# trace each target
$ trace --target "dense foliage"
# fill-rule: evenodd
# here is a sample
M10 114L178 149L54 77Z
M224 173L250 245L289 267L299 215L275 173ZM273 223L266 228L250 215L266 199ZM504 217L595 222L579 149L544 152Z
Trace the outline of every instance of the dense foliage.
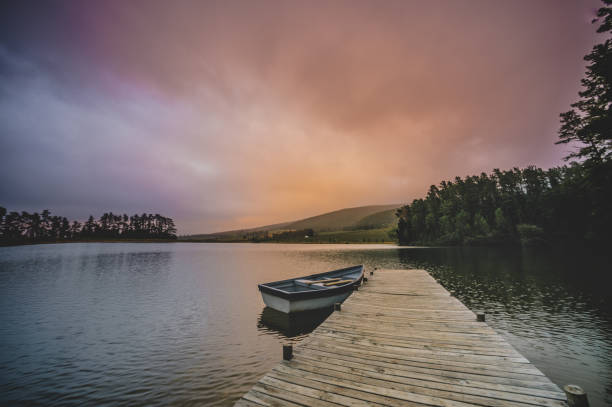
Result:
M88 240L143 239L176 239L176 229L172 219L156 214L146 214L129 216L125 214L121 215L110 213L104 213L98 221L91 216L82 224L76 220L71 222L66 217L54 216L46 209L42 213L14 212L7 213L6 208L0 207L0 243L7 244L15 244L33 242Z
M438 186L431 186L425 199L416 199L411 204L398 209L398 237L401 244L504 244L522 241L527 244L542 243L546 240L573 240L606 238L605 220L609 224L609 219L593 211L593 202L600 199L597 195L600 191L589 186L589 172L581 165L575 163L567 166L545 170L534 167L504 171L496 170L490 175L483 173L479 176L457 177L454 182L444 181Z

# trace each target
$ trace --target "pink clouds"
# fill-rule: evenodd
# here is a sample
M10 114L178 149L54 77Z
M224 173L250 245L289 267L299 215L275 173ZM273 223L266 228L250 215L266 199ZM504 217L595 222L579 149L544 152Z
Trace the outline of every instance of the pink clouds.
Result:
M536 164L545 167L561 163L562 150L554 145L559 115L575 97L584 65L582 57L596 40L588 16L599 3L559 2L366 2L300 3L278 2L115 2L95 3L68 2L43 17L45 24L22 21L21 27L37 27L40 36L24 36L14 29L14 44L7 47L0 66L11 66L20 73L4 83L2 96L16 91L21 97L0 99L0 113L4 116L2 140L22 155L33 142L38 159L26 167L20 159L3 163L5 172L29 174L26 184L37 178L49 185L64 185L67 173L74 184L57 197L50 191L36 194L14 182L2 192L10 198L5 205L48 207L59 214L63 207L84 214L92 207L122 211L159 211L176 219L181 233L201 232L278 222L349 206L407 201L424 194L430 184L456 176L518 165ZM9 113L24 107L45 120L33 126ZM34 69L26 74L13 61L23 61ZM14 20L35 18L29 12L15 13ZM66 173L48 170L59 159ZM37 142L50 137L52 147Z

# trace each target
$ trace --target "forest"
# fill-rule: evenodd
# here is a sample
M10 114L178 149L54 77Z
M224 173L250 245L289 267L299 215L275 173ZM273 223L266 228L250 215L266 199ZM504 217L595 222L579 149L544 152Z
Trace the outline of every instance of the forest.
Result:
M570 165L545 170L531 166L523 169L516 168L505 171L495 169L491 175L483 173L478 176L457 177L454 181L442 181L439 186L432 185L424 199L416 199L411 204L398 209L398 237L400 244L475 245L506 244L521 243L527 245L538 245L561 241L598 241L607 238L610 226L609 199L610 187L604 181L611 182L609 174L593 175L593 169L582 164L574 163Z
M65 217L51 215L50 210L45 210L40 213L16 212L9 212L4 208L0 206L0 244L16 244L50 242L102 240L138 240L143 239L176 240L176 228L172 219L158 214L146 214L129 216L125 214L104 213L97 221L92 215L83 224L76 220L70 221Z
M609 244L612 225L612 41L612 0L603 0L604 6L598 10L594 23L600 23L597 32L609 35L604 42L595 45L590 53L583 58L587 64L578 101L572 104L570 110L560 114L561 122L557 144L569 145L573 150L565 159L571 163L565 166L544 170L533 166L503 171L495 169L491 175L483 173L478 176L456 177L454 181L442 181L439 186L431 186L424 199L417 199L397 211L398 221L397 233L400 244L476 245L520 243L524 245L537 245L561 242L588 244Z

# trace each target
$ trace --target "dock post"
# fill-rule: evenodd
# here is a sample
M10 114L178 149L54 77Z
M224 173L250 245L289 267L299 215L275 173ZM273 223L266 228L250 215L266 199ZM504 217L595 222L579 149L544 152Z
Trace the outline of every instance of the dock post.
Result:
M291 360L293 356L293 346L291 345L283 345L283 359L289 361L287 360Z
M576 385L569 384L562 387L566 395L569 407L588 407L589 403L587 397L587 395L581 387Z
M341 311L341 303L335 303L334 306L334 311Z
M480 322L485 322L485 313L481 312L480 312L478 313L477 314L477 321Z

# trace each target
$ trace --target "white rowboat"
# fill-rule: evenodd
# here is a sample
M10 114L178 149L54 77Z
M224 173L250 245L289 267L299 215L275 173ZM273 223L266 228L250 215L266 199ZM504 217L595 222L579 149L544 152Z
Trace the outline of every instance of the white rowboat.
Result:
M333 304L342 302L349 296L356 286L360 285L363 278L364 270L363 264L324 273L315 274L303 277L257 285L264 301L267 306L281 312L289 313L321 309L333 306Z

